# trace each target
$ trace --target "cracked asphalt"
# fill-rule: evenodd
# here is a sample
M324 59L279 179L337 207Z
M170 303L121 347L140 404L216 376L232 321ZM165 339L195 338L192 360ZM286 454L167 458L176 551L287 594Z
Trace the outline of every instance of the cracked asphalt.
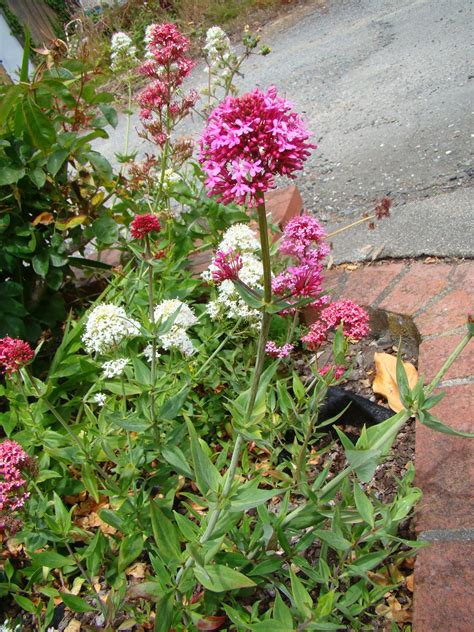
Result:
M427 255L469 257L473 255L474 214L470 186L474 172L472 164L472 123L474 72L468 50L472 35L472 3L464 0L344 0L315 0L264 27L261 39L273 49L269 57L252 57L244 67L245 77L238 81L240 91L274 85L302 112L318 146L297 179L306 207L331 230L358 218L384 195L393 199L392 217L372 232L363 226L339 236L334 242L334 261ZM101 145L109 157L123 146L123 120L113 137ZM193 84L198 86L204 76L199 66L194 73ZM135 136L130 144L144 151L143 142Z

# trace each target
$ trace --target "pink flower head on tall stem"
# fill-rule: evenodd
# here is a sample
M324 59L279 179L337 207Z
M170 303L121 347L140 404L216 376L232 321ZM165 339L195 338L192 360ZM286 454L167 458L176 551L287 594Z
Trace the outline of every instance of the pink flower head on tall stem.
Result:
M294 176L294 172L302 169L304 163L315 145L307 142L310 135L298 114L292 111L292 104L277 95L275 87L271 87L265 93L257 89L240 97L228 97L210 114L207 126L201 137L199 159L207 175L206 185L209 195L216 195L220 201L254 206L262 202L264 192L274 187L274 178L278 175Z
M130 232L132 236L136 239L143 239L152 232L159 232L161 227L158 219L155 215L151 214L144 214L140 215L137 215L132 221L130 225Z
M281 254L294 257L302 263L313 264L323 260L328 255L330 250L328 245L324 241L326 234L320 223L313 217L309 215L302 215L293 218L286 224L283 230L283 235L279 244L279 250Z
M29 344L21 339L15 339L8 336L0 339L0 371L9 375L16 372L31 361L34 357L34 353Z
M226 280L230 280L234 281L238 279L239 272L243 266L243 260L240 253L231 249L224 251L217 251L210 268L212 278L216 283L220 283Z

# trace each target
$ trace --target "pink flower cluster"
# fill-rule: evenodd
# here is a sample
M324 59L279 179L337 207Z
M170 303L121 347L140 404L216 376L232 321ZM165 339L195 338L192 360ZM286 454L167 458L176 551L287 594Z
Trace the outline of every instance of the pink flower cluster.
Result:
M327 338L329 331L335 329L342 323L344 336L353 341L358 341L369 334L369 316L365 310L350 300L341 300L333 303L321 311L320 319L310 326L310 330L301 340L307 344L309 349L314 349L321 345Z
M29 363L34 357L34 353L29 344L21 339L15 339L8 336L0 339L0 370L4 373L10 375Z
M286 357L290 354L294 347L292 344L287 343L282 346L277 346L274 341L268 341L266 344L265 351L270 357L282 359Z
M238 279L238 275L243 266L243 260L240 253L231 248L226 251L217 251L217 252L212 262L211 273L212 278L216 283L220 283L225 280L231 280L233 281Z
M22 508L29 494L26 490L26 481L23 476L22 472L26 470L34 471L34 461L22 448L19 444L11 440L5 440L0 445L0 512L8 512L17 510Z
M324 377L331 371L335 372L334 373L334 377L336 380L340 379L343 375L345 373L346 369L344 366L338 365L333 366L329 365L325 365L319 370L319 374L323 377Z
M146 60L139 68L139 72L152 81L139 94L138 101L141 108L140 115L144 126L158 146L163 146L169 138L170 123L174 125L185 116L198 100L198 94L194 89L184 96L179 95L179 88L194 66L194 62L185 56L190 44L189 40L181 34L174 24L166 23L158 25L154 24L149 26L146 33Z
M279 246L280 253L296 258L298 266L291 266L284 272L273 278L272 287L274 293L290 303L294 303L303 298L314 298L309 304L314 309L320 308L328 302L328 298L322 295L323 267L322 262L329 252L329 248L324 241L325 231L316 219L308 215L293 218L286 224ZM295 310L290 308L287 312L291 312Z
M226 203L233 201L239 204L258 205L263 199L263 193L274 186L274 176L279 175L293 176L295 171L301 170L314 145L307 142L310 135L298 114L292 111L292 104L277 95L275 87L271 87L265 93L257 89L240 97L228 97L209 115L208 124L201 137L199 159L207 175L208 194L218 196L219 201Z
M143 239L152 232L159 232L161 227L158 219L155 215L151 214L144 214L140 215L137 215L132 221L130 225L130 232L132 236L136 239Z

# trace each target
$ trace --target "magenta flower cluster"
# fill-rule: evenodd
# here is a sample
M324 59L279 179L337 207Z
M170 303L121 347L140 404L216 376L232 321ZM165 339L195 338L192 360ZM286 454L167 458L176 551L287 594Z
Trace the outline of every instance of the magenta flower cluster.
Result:
M330 331L336 329L342 322L343 332L344 336L355 342L368 335L369 331L369 316L363 308L349 300L345 299L333 303L321 311L320 319L311 325L308 333L302 337L302 341L306 343L309 349L315 349L321 345L327 338Z
M2 373L6 373L9 375L16 372L31 361L34 357L34 353L29 344L21 339L15 339L8 336L0 339L0 369Z
M307 142L310 135L298 114L292 111L292 104L277 95L275 87L271 87L265 93L257 89L240 97L228 97L209 115L208 124L201 137L199 159L207 175L206 185L209 195L215 195L224 203L233 202L255 206L262 202L264 193L274 186L274 177L279 175L293 176L295 171L300 170L315 145Z
M144 125L154 141L161 147L169 140L169 129L183 118L195 104L198 98L197 91L191 90L187 95L181 95L178 90L191 71L195 63L185 56L190 44L189 40L181 34L175 24L165 23L159 25L153 24L148 27L146 33L146 60L139 68L139 72L151 81L139 94L138 101L141 108L140 115Z
M161 227L158 219L155 215L151 214L144 214L140 215L137 215L132 221L130 225L130 232L132 236L136 239L143 239L152 232L159 232Z
M32 471L34 467L33 459L27 454L19 444L11 440L5 440L0 445L0 513L14 511L22 508L29 495L26 489L26 481L24 477L23 472L28 470Z
M294 347L293 345L289 343L279 346L273 341L267 341L265 349L266 353L271 357L275 358L282 359L286 357L290 354Z
M335 365L333 366L329 365L325 365L319 370L319 374L323 377L324 377L331 371L333 371L334 377L338 381L344 374L346 370L345 366L339 365Z
M220 283L226 280L234 281L238 279L239 272L243 266L243 262L242 255L238 252L231 249L224 251L217 251L212 263L211 270L211 275L214 282Z
M329 252L329 247L324 241L325 231L316 219L308 215L303 215L292 219L286 224L279 246L279 253L293 257L297 261L297 265L288 267L288 269L274 278L272 284L272 289L275 294L290 303L295 303L302 299L314 299L307 304L313 308L318 309L328 302L328 298L322 295L323 267L323 261ZM295 308L289 308L286 313L293 313Z

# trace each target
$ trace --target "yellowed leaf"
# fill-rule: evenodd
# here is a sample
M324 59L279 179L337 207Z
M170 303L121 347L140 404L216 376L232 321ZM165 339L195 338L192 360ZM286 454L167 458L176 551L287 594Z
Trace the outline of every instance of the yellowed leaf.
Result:
M71 217L64 221L56 221L56 227L60 230L66 230L82 224L88 220L87 215L81 214L83 215L76 215Z
M141 579L145 578L146 564L139 562L138 562L127 568L125 572L127 576L131 576L137 579Z
M39 224L47 225L53 222L54 221L54 217L52 213L48 212L43 212L36 216L32 222L32 225L35 226Z
M376 371L376 375L372 387L374 393L382 395L387 399L389 407L396 412L401 411L404 407L400 399L399 392L396 380L396 367L397 359L395 356L385 353L380 353L374 352L374 358ZM408 382L411 389L416 385L418 378L418 374L416 369L411 363L403 362L404 367L407 374Z
M74 619L69 622L67 626L64 630L64 632L80 632L81 628L81 624L78 620Z

